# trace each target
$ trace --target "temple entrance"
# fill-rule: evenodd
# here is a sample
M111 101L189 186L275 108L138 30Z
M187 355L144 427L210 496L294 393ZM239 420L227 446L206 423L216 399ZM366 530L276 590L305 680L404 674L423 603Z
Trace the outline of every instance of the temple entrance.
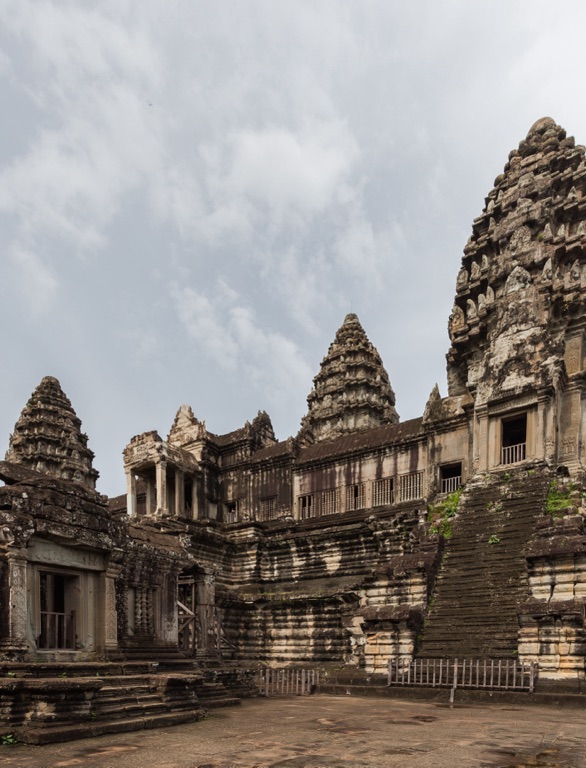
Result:
M62 573L40 571L39 576L40 598L40 633L38 637L38 649L76 650L76 620L80 588L78 576Z
M178 578L177 599L178 627L178 648L189 656L196 656L200 658L217 658L221 651L222 623L220 610L215 604L214 577L210 574L197 570L191 573L185 573Z
M502 435L501 464L505 465L518 463L526 460L527 438L527 413L515 417L502 420Z
M179 579L178 584L178 597L177 601L178 611L178 644L180 649L190 656L195 656L197 643L196 632L196 586L194 576L187 576Z

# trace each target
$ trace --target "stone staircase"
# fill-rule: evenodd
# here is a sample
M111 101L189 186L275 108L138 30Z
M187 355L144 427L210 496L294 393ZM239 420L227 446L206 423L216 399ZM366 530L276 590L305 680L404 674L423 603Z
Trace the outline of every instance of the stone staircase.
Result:
M452 536L447 542L419 646L418 656L432 658L485 658L514 657L517 652L518 620L517 608L528 596L528 583L524 548L532 533L536 518L544 512L551 475L547 468L535 467L496 473L471 482L461 497L458 516L454 519Z
M241 699L226 685L233 681L239 692L254 693L246 683L247 675L241 670L203 670L191 660L169 659L163 662L83 663L48 663L44 664L0 663L0 735L12 734L20 743L41 744L112 733L160 727L195 721L202 718L208 709L239 704Z

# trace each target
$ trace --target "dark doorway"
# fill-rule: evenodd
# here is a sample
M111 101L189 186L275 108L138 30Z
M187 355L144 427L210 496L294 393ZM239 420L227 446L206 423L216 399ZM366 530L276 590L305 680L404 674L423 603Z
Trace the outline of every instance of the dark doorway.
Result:
M52 649L75 650L76 644L76 611L79 577L60 573L40 572L40 609L41 629L38 642L39 649Z
M501 464L514 464L525 460L526 456L527 430L527 413L514 417L502 420L502 433Z

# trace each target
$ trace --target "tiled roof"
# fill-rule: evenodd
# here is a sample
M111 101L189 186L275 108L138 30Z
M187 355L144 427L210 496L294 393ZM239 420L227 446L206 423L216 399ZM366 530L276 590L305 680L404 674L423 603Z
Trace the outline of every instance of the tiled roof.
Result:
M288 441L282 441L260 449L251 455L251 461L259 462L262 461L287 456L294 456L291 443Z
M209 439L219 447L229 446L230 444L235 443L247 437L247 427L241 427L241 428L222 435L217 435L212 433L208 433Z
M298 463L302 463L335 457L353 452L379 448L416 439L423 434L422 425L422 418L419 417L396 424L390 424L372 429L360 431L340 438L330 442L321 442L308 446L301 451L298 458Z

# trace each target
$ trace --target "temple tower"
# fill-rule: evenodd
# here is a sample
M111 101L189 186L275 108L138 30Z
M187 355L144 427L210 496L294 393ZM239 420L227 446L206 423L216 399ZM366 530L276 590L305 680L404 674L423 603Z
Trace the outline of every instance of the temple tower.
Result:
M395 395L378 352L368 339L356 314L351 313L346 316L321 364L319 373L314 379L314 386L307 399L309 409L303 420L299 436L301 440L308 443L332 440L349 433L398 422L399 417L395 409Z
M457 282L456 297L449 324L452 345L447 357L449 396L471 395L474 403L474 468L480 470L531 460L565 464L579 470L584 461L580 412L584 389L584 348L586 269L586 152L549 117L536 122L518 148L511 152L503 173L498 176L481 215L473 222L473 232L467 244Z
M56 478L75 481L93 490L99 474L92 466L94 454L87 446L88 436L81 432L81 422L56 378L49 376L45 376L30 397L15 426L6 455L6 461L24 466Z

